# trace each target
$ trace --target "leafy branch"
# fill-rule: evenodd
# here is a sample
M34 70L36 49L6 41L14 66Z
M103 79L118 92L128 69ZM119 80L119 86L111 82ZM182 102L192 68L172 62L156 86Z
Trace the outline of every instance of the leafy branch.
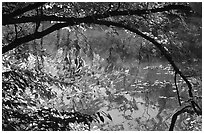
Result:
M2 15L2 25L15 24L20 23L24 23L40 21L61 21L65 22L74 21L86 20L88 18L100 19L117 16L133 15L137 15L140 16L146 14L162 12L167 11L178 9L179 10L187 10L187 11L191 10L191 8L187 6L181 5L170 5L160 8L151 9L135 10L128 10L120 11L116 10L112 11L108 11L104 13L100 14L97 13L90 16L82 17L84 18L66 17L58 17L54 15L49 16L45 15L41 16L36 16L24 17L26 16L19 18L9 18L8 20L8 15Z
M187 6L179 5L168 5L170 6L165 6L161 8L150 9L140 10L136 10L116 11L110 11L103 14L94 14L94 15L81 18L67 17L69 18L63 17L58 17L53 15L51 16L45 16L47 15L40 16L26 17L16 18L18 19L12 18L8 20L5 20L5 15L3 15L3 25L31 22L42 21L63 21L67 23L60 23L56 24L41 32L36 32L30 35L15 39L13 42L3 47L3 52L1 53L4 53L24 43L37 39L41 38L46 35L51 33L51 32L55 31L64 27L70 26L77 25L81 23L90 23L109 26L111 25L114 26L124 28L130 31L139 35L145 39L153 43L161 52L166 58L172 66L174 68L175 72L181 76L188 86L189 90L189 96L192 100L193 99L192 88L191 84L188 80L179 69L174 62L168 50L155 40L152 38L144 34L140 31L139 30L123 24L121 23L114 22L103 20L97 20L99 19L106 18L111 16L128 15L139 15L153 13L167 11L175 9L190 10L191 8ZM196 111L195 105L193 101L193 100L191 102L193 106L195 111Z
M19 12L15 11L12 14L11 12L11 17L7 17L9 16L4 14L2 16L2 25L17 24L21 23L36 22L34 23L45 21L56 21L67 22L65 23L56 24L45 30L41 32L37 32L20 38L15 39L14 41L7 45L3 47L3 49L2 53L5 53L12 49L17 47L22 44L30 41L44 37L44 36L49 34L54 31L58 30L64 27L70 26L77 25L81 23L88 23L93 22L98 19L106 18L111 16L128 15L137 15L153 13L159 12L172 10L175 9L190 10L190 7L185 6L181 5L173 5L165 6L162 8L151 9L139 10L132 10L120 11L114 10L116 11L111 11L101 14L95 14L91 16L81 17L83 18L65 17L58 17L54 15L49 16L45 15L40 15L28 17L22 16L24 17L18 18L12 18L13 15L13 17L21 14L29 10L30 9L31 10L40 6L41 6L46 3L37 4L37 2L35 5L26 7L20 11Z

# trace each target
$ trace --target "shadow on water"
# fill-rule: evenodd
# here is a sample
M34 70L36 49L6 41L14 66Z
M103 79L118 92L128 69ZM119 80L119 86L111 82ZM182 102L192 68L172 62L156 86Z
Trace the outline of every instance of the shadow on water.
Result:
M158 62L160 63L142 64L140 65L141 67L137 75L139 78L132 85L127 88L123 88L115 83L114 86L115 91L107 89L106 90L107 97L104 97L105 101L105 105L99 110L109 113L112 117L113 121L106 119L105 124L101 124L100 129L105 130L124 130L128 131L133 130L139 130L143 131L148 130L168 130L170 123L172 114L178 106L178 103L175 89L173 85L173 74L170 70L170 66L168 63L164 63Z

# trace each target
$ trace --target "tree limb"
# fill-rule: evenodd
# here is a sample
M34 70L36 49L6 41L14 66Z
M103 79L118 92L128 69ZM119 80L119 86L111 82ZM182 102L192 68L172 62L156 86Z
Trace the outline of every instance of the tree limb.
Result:
M175 113L172 118L171 123L169 130L169 131L173 131L175 124L176 121L178 116L183 113L187 112L187 109L191 107L190 105L184 107L183 108Z
M51 27L44 31L30 35L28 35L24 37L16 39L16 40L8 45L3 47L3 49L2 53L4 53L18 46L23 43L28 42L32 40L40 38L54 31L64 27L69 26L76 25L80 23L91 23L109 26L112 25L118 27L124 28L139 35L149 41L153 43L161 52L166 58L172 66L174 68L175 72L179 74L187 84L189 89L189 95L192 99L193 98L192 89L192 87L190 83L187 79L179 69L174 62L171 56L167 50L159 43L152 38L144 34L138 30L134 29L129 26L124 25L120 23L113 22L102 20L97 20L95 19L104 18L109 16L126 15L134 15L157 12L165 11L175 9L189 10L190 7L185 6L181 5L171 5L161 8L146 10L138 10L118 11L114 11L108 12L108 16L106 15L107 13L99 15L88 16L83 18L70 18L51 16L47 16L23 17L24 19L16 19L16 21L19 20L19 22L27 22L25 20L28 22L35 22L41 18L40 22L41 21L64 21L68 22L66 23L57 24ZM7 24L3 19L3 26L4 24L6 25Z
M31 41L35 39L38 39L47 35L50 34L50 33L60 29L64 27L76 25L82 23L90 23L95 21L95 19L90 17L84 17L86 18L81 18L77 19L73 18L66 19L66 23L58 23L45 30L41 32L36 32L32 34L24 36L24 37L19 38L15 40L9 44L3 47L2 52L3 53L5 53L14 48L15 48L20 45L27 42ZM50 21L51 20L56 17L54 16L43 16L45 17L42 21L44 20L45 21L47 17ZM40 21L36 19L35 21ZM38 17L40 16L35 16Z
M193 99L192 86L190 82L188 80L179 69L174 62L170 54L165 47L162 46L162 45L152 38L144 34L137 29L131 28L130 26L124 25L120 23L114 22L103 20L96 20L93 22L91 23L97 24L109 26L114 26L127 29L128 30L139 35L145 39L153 43L160 51L165 57L172 66L175 72L181 76L182 78L186 83L189 89L188 92L189 96L192 100L191 105L192 103L192 106L196 105L193 103ZM194 107L195 112L197 112L197 111Z
M51 16L45 16L47 15L39 16L24 17L18 18L10 18L8 19L7 15L2 15L2 25L14 24L21 23L33 22L40 21L62 21L66 22L70 20L70 19L81 20L89 18L101 19L109 17L131 15L136 15L140 16L146 14L155 13L160 12L167 11L175 9L186 10L190 10L191 8L187 6L179 5L168 5L170 6L165 6L161 8L149 9L139 10L135 10L117 11L118 10L113 11L109 11L102 14L97 14L97 13L93 15L84 17L83 18L65 17L58 17L53 15Z
M17 47L24 43L31 41L35 39L39 39L45 36L46 35L50 34L50 33L55 31L56 30L60 29L69 25L70 26L74 25L74 22L73 24L69 23L70 24L66 23L60 23L56 24L45 30L41 32L36 32L33 34L22 37L14 40L14 41L7 45L2 48L2 54L8 52L9 50L13 50L12 49Z
M180 107L181 105L181 101L179 93L179 91L176 80L177 74L177 72L175 72L174 79L174 81L177 93L178 100Z

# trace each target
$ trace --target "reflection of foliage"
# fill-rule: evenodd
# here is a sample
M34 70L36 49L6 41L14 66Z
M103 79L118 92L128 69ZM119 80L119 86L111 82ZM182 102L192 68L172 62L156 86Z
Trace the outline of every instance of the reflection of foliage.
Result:
M105 113L105 116L102 112L103 116L99 111L96 115L89 115L83 114L79 112L69 112L61 111L61 112L55 109L44 107L38 107L37 105L37 101L33 99L37 99L36 94L37 93L29 94L26 91L26 89L31 89L32 87L36 87L37 84L28 79L28 77L24 72L23 76L22 73L13 71L8 71L3 73L3 95L2 93L3 99L3 130L55 130L53 131L60 130L75 130L72 127L74 123L81 123L85 126L80 126L78 130L90 130L90 125L93 120L97 120L99 122L100 119L103 123L104 119L104 116L110 118L108 119L112 119L110 115ZM99 117L99 121L97 117L97 116L98 115ZM39 86L40 89L43 86ZM47 94L42 94L45 95Z
M27 130L33 130L44 131L42 130L51 131L59 131L72 130L70 122L71 123L82 123L84 128L84 129L81 130L89 130L90 128L90 124L93 120L93 119L90 115L82 114L78 112L69 113L67 112L59 112L56 110L42 108L42 109L39 110L34 112L30 111L26 113L24 113L17 111L10 111L10 112L2 110L5 118L3 120L3 130L20 130L18 131ZM8 104L5 104L5 106L8 106Z

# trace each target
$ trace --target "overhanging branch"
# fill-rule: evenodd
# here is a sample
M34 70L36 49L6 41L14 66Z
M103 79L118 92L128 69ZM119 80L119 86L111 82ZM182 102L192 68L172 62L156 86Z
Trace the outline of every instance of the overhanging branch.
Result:
M184 107L180 110L175 113L172 118L171 123L169 130L169 131L173 131L175 124L176 121L178 116L183 113L187 112L189 110L186 110L192 106L186 106Z
M14 48L15 48L24 43L31 41L35 39L39 39L57 30L67 26L69 25L70 26L75 24L73 23L60 23L56 24L45 30L41 32L36 32L33 34L29 35L19 38L18 38L9 44L3 47L2 50L2 54L3 54Z
M45 30L41 32L37 32L29 35L23 36L25 37L18 38L9 44L3 47L2 53L4 54L5 53L14 48L15 48L20 45L27 42L32 41L32 40L41 38L51 33L64 27L66 27L76 25L82 23L90 23L95 21L95 19L91 17L86 17L84 18L78 18L80 19L71 18L66 21L66 23L58 23ZM54 16L50 16L51 19Z
M56 24L53 26L49 28L44 31L35 33L15 40L11 43L8 45L3 47L3 49L2 53L4 53L18 46L23 43L28 42L32 40L40 38L54 31L67 26L71 26L76 25L80 23L92 23L96 24L109 26L112 25L118 27L124 28L130 31L139 35L149 41L153 43L161 52L166 58L172 66L174 68L175 72L179 74L187 84L189 89L189 95L192 99L193 98L192 89L192 87L190 83L187 79L182 73L176 65L173 60L171 56L167 50L159 43L152 38L144 34L138 30L130 27L131 26L123 25L124 24L109 21L101 20L96 20L96 19L101 17L106 17L105 13L104 16L103 15L95 16L94 17L90 16L82 18L60 18L61 19L67 20L65 21L68 23L64 23ZM185 10L184 6L178 5L171 5L169 6L164 7L166 8L151 9L150 11L152 12L169 10L176 9L180 9L182 6ZM130 15L134 13L136 13L132 11L115 11L107 13L110 15ZM44 19L48 18L51 19L59 19L59 18L58 16L57 18L54 16L43 16L45 17ZM145 13L144 10L140 10L140 11Z
M144 34L140 31L137 29L129 27L131 26L124 25L120 23L114 22L103 20L96 20L93 22L91 23L102 25L110 26L110 25L122 28L124 28L132 32L137 34L138 35L139 35L145 39L153 43L161 52L172 66L175 72L181 76L184 81L185 81L188 86L189 90L188 91L189 97L191 98L192 102L191 102L193 107L194 106L193 101L192 85L191 84L188 80L179 69L174 62L170 54L162 45L152 38ZM197 112L197 111L194 107L195 112Z
M181 5L169 5L161 8L149 9L139 10L133 10L117 11L109 11L102 14L96 14L89 16L83 17L83 18L65 17L58 17L53 15L51 16L45 16L47 15L41 16L35 16L25 17L17 18L13 18L3 15L2 18L2 25L14 24L23 23L33 22L40 21L62 21L66 22L70 20L70 19L81 20L89 18L100 19L117 16L135 15L139 15L138 16L146 14L161 12L173 10L177 9L180 10L191 10L191 8L187 6Z

